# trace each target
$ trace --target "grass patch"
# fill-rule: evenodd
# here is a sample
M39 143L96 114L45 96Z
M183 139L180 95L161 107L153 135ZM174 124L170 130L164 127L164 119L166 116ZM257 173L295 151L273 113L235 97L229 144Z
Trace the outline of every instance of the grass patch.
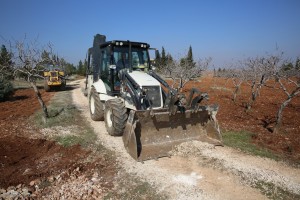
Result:
M269 150L259 147L255 145L251 142L254 135L253 133L245 131L236 132L232 131L228 131L228 132L223 133L223 139L224 145L239 149L244 152L247 153L258 156L263 157L271 158L272 159L277 160L280 158Z
M259 181L254 184L254 187L258 189L266 196L271 199L278 200L286 200L284 199L296 200L300 199L300 195L292 193L283 189L279 187L278 187L272 183L268 182Z
M60 144L65 147L67 147L72 146L76 144L80 144L82 140L80 137L73 135L69 135L65 136L60 136L56 137L56 139L55 140Z
M81 130L80 129L81 133L80 135L67 135L59 136L55 137L55 140L60 144L65 147L67 147L78 144L82 146L83 147L87 147L96 145L95 141L97 140L97 137L95 133L91 130ZM88 129L90 128L88 127L87 127Z
M55 126L70 126L75 124L84 125L85 125L80 115L80 111L72 104L71 92L69 91L62 91L56 93L49 103L47 107L49 116L45 124L42 117L43 115L42 111L37 112L33 117L35 122L38 127L43 128L49 128Z
M55 129L58 126L62 127L66 127L70 126L71 127L75 125L75 128L71 128L71 134L64 134L53 137L57 142L65 147L68 147L74 145L79 144L83 147L87 147L92 145L96 145L97 137L92 128L84 118L80 115L80 111L72 104L71 91L61 91L56 93L49 103L47 107L49 116L47 119L46 124L43 120L42 115L43 115L42 111L37 112L33 117L36 124L39 128L51 128Z

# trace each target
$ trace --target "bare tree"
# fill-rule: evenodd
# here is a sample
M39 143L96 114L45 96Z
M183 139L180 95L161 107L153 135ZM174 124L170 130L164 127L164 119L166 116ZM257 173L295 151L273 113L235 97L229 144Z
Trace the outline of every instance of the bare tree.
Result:
M161 73L168 77L172 78L173 82L172 86L173 86L177 85L179 89L184 87L187 83L195 78L200 77L205 70L207 70L208 66L210 63L212 59L211 58L207 58L203 60L199 59L194 63L183 61L179 59L175 59L169 62L167 62L167 64L161 71Z
M285 59L283 57L283 52L281 52L272 55L268 55L264 57L260 57L253 59L248 59L246 62L247 69L246 70L246 78L249 79L249 83L251 86L251 96L250 100L247 105L247 109L250 109L252 104L254 103L256 99L259 95L260 89L264 86L266 86L267 81L272 78L279 83L281 89L283 90L287 97L281 104L277 112L275 125L273 131L277 132L282 122L283 111L286 106L290 103L293 98L300 94L300 73L299 69L295 68L289 68L287 69L283 66L286 66L286 63L290 63Z
M246 79L245 74L243 69L239 69L241 70L235 71L234 75L233 73L232 81L235 88L234 92L233 93L233 99L232 99L234 103L236 103L237 95L241 93L241 86L243 82L245 82Z
M246 105L246 110L250 110L253 104L256 100L260 93L261 88L266 85L267 81L271 78L274 73L274 71L273 66L269 63L273 61L271 57L264 58L266 57L257 57L255 58L249 58L244 61L245 69L244 73L245 71L247 82L251 88L251 96L247 104Z
M283 111L286 106L290 103L293 98L300 94L300 70L294 68L287 71L279 70L281 69L277 68L277 72L274 75L275 79L277 80L280 85L280 88L283 90L287 97L286 98L281 104L277 112L275 125L274 128L273 132L277 132L281 126L282 124ZM286 86L290 85L289 86L289 87Z
M14 69L14 76L19 76L24 78L30 85L33 89L40 104L43 111L43 116L45 121L49 117L48 113L47 108L43 100L36 84L36 79L45 79L40 73L44 68L44 64L55 64L55 60L51 60L51 56L44 58L42 55L43 52L47 52L50 55L52 55L52 45L50 44L46 45L46 47L41 47L37 40L29 41L29 43L25 37L22 41L15 41L11 46L13 58L12 68Z
M263 67L262 70L263 73L259 74L264 76L261 81L259 87L263 86L268 79L273 78L274 78L275 81L279 83L280 87L284 92L287 96L287 97L281 104L279 108L276 116L276 120L273 132L277 132L282 122L282 116L284 108L288 105L293 98L300 94L300 73L299 69L291 67L292 68L286 68L287 63L291 63L289 61L283 58L283 52L278 53L273 55L269 55L261 59L264 60L261 62ZM286 86L290 85L290 87L289 88Z
M241 87L242 83L246 82L248 77L247 76L247 71L246 71L244 66L243 65L244 63L240 61L235 62L237 63L233 63L226 69L228 70L218 72L218 76L221 77L228 79L226 80L231 80L234 86L234 90L232 93L233 95L232 100L235 104L236 103L237 95L241 93Z

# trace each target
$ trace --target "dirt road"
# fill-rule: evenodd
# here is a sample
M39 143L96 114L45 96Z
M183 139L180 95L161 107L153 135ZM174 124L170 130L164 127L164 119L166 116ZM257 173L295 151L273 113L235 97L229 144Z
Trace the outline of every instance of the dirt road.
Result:
M98 136L98 140L106 147L116 152L117 156L117 161L121 169L118 173L122 173L123 170L138 177L143 180L148 182L157 188L157 193L165 193L169 195L171 199L266 199L271 198L280 199L287 193L292 193L291 198L300 197L300 169L291 167L279 162L267 159L247 155L231 148L223 147L214 147L208 144L195 141L180 145L173 153L174 155L170 158L162 158L158 160L152 160L141 163L134 160L128 155L123 145L122 138L109 136L105 128L104 122L95 122L90 119L88 104L88 99L83 95L81 87L73 90L73 100L75 105L82 111L83 115L91 124ZM72 83L83 85L83 81L77 81Z

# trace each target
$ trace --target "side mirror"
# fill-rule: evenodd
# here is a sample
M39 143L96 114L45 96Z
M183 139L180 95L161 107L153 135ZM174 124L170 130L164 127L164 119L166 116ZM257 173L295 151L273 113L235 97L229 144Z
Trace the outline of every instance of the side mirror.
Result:
M156 69L155 60L151 59L150 62L150 69L154 71Z
M115 70L116 69L116 65L109 65L109 67L111 70Z

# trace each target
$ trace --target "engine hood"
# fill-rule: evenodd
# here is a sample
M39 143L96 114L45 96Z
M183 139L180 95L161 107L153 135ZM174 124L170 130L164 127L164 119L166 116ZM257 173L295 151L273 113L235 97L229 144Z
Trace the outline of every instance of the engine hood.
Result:
M136 82L138 84L141 86L160 86L160 83L154 78L148 74L144 72L138 71L133 71L130 73L129 74Z

